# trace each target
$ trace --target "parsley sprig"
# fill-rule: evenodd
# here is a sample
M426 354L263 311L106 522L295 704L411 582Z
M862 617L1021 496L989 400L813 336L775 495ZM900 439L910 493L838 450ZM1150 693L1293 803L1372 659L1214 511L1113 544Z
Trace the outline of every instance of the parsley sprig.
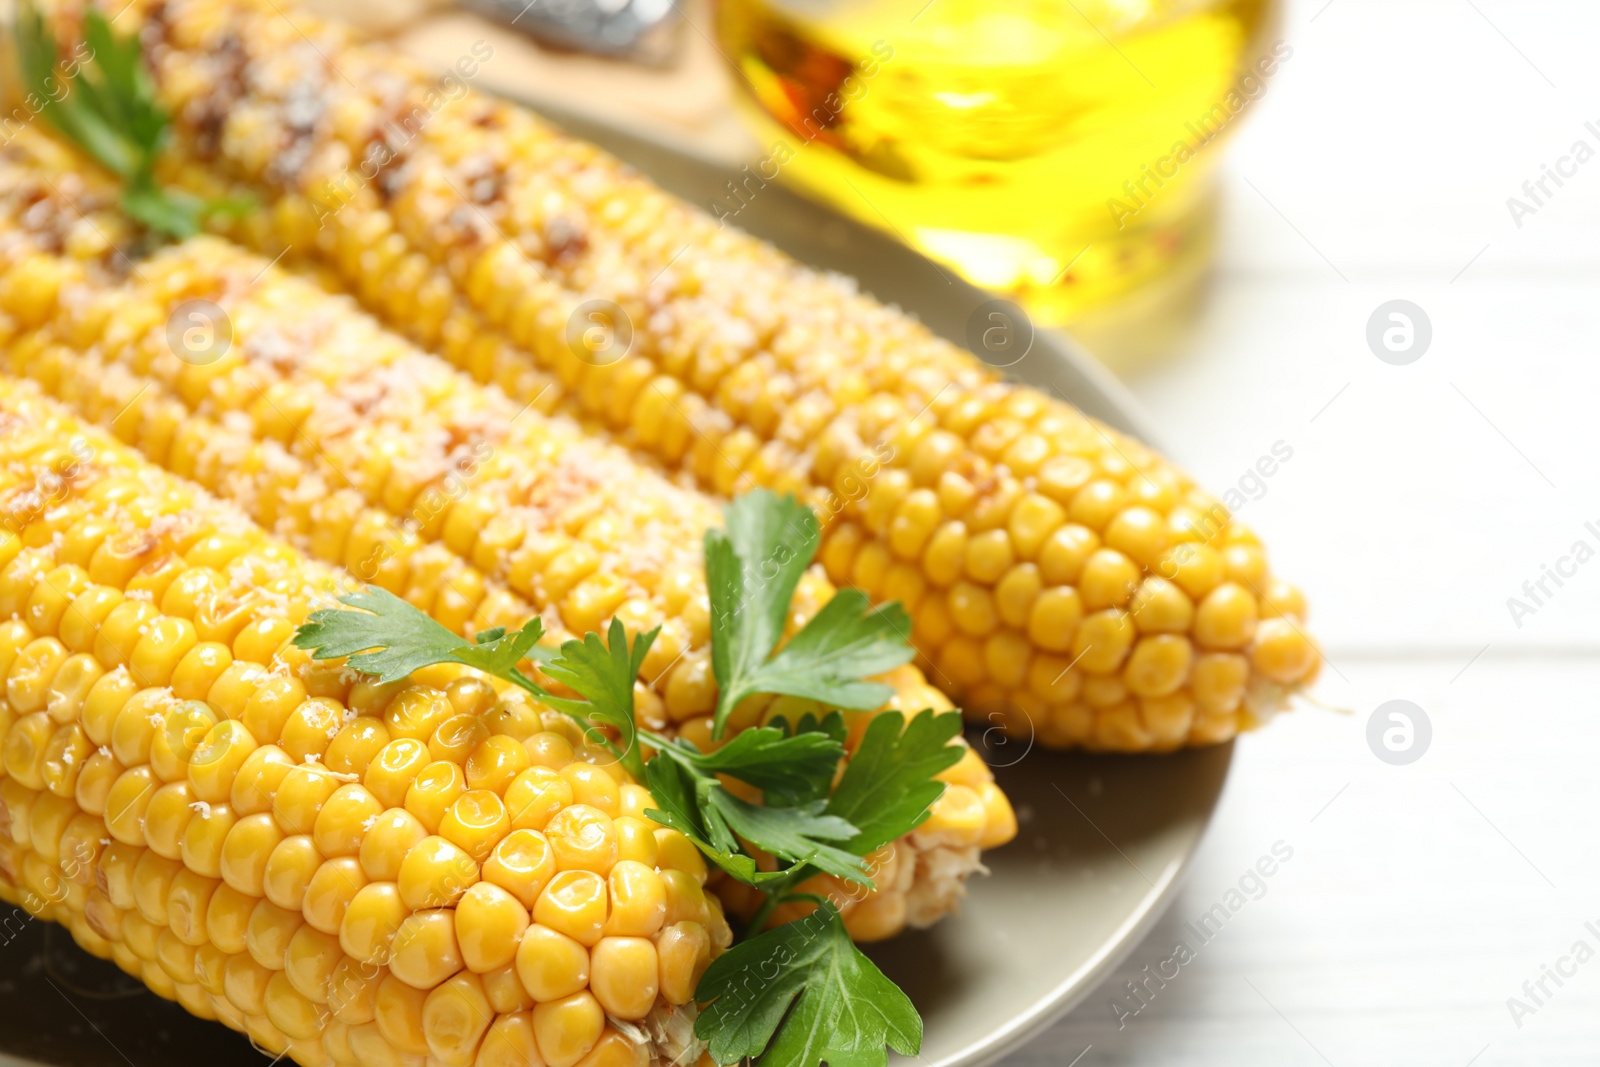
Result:
M841 590L775 655L774 650L783 635L796 586L820 547L820 530L815 514L797 500L758 489L734 500L725 510L725 529L706 532L705 557L712 626L712 664L720 690L713 720L713 737L721 738L733 708L753 694L789 695L855 711L880 707L893 694L889 686L866 679L909 662L915 654L908 642L909 618L897 602L874 608L859 590Z
M319 659L347 657L347 666L389 683L431 664L459 663L513 683L576 721L593 741L609 748L654 796L649 817L686 835L721 871L765 895L742 940L710 965L695 992L703 1009L694 1028L720 1065L753 1058L762 1067L883 1067L888 1047L912 1056L920 1049L922 1022L909 1000L851 941L836 903L801 889L820 873L869 890L873 885L868 855L920 825L945 787L935 777L958 760L959 713L881 713L873 718L841 771L846 727L839 709L869 709L885 703L892 691L869 678L910 660L904 612L896 605L873 609L857 591L842 591L781 646L795 589L819 547L817 520L799 501L757 490L727 505L725 530L707 533L705 551L712 612L712 662L720 690L713 735L720 739L734 705L751 696L788 695L817 701L824 711L739 732L711 752L637 724L633 688L658 630L630 637L620 622L552 649L539 643L545 632L538 617L516 631L497 629L462 639L401 598L372 587L340 598L347 608L315 611L294 641ZM790 903L812 903L816 908L802 920L765 929L776 907ZM531 674L520 666L530 659L539 665Z
M170 116L157 102L154 82L144 63L137 34L117 35L104 14L92 8L85 13L83 43L71 59L66 59L39 10L24 2L16 14L15 40L19 68L30 105L77 147L124 183L120 204L124 213L156 234L181 239L197 234L205 217L217 214L239 214L254 206L250 201L232 198L207 201L157 183L154 165L168 142Z

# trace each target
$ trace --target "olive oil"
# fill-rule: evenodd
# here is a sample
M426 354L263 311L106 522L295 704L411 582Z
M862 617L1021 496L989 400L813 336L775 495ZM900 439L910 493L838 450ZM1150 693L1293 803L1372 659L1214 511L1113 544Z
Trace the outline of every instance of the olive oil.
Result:
M756 114L766 146L763 177L778 175L868 224L888 230L981 286L1017 295L1045 324L1069 323L1209 259L1218 150L1293 50L1270 40L1275 4L1261 0L720 0L718 29L724 51L736 65L744 103Z

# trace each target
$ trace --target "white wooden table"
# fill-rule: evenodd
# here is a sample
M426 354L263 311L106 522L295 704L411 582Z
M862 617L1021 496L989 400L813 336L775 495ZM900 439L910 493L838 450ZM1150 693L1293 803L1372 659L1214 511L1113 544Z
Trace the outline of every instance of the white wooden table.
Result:
M1353 715L1304 708L1241 742L1226 796L1179 903L1112 981L1007 1063L1208 1067L1600 1063L1600 959L1562 962L1580 940L1600 954L1600 614L1600 559L1562 565L1574 574L1517 624L1506 603L1582 542L1600 552L1600 157L1583 166L1518 228L1505 202L1582 139L1600 151L1600 69L1593 60L1600 5L1569 0L1306 0L1291 3L1283 32L1295 50L1230 151L1223 255L1210 305L1185 349L1131 381L1176 456L1216 491L1233 483L1280 439L1295 453L1241 516L1271 545L1276 568L1305 587L1330 660L1317 696ZM1171 956L1173 943L1280 840L1294 855L1163 988L1135 1016L1125 983ZM1365 343L1366 322L1377 305L1400 297L1422 306L1434 327L1431 349L1407 367L1381 363ZM1430 749L1411 766L1386 765L1366 745L1366 720L1379 703L1402 697L1424 708L1434 728ZM1558 964L1571 974L1532 1002L1522 986ZM1513 1018L1512 996L1536 1010Z

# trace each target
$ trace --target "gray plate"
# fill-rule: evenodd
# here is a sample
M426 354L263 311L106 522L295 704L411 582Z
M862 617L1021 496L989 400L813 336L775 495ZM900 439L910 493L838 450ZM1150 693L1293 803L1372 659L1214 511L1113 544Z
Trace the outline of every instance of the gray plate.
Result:
M1092 757L1045 752L1016 742L989 746L974 734L1022 817L1018 841L985 857L991 874L974 880L960 913L934 927L873 948L870 953L917 1004L926 1026L921 1062L927 1067L980 1067L1015 1047L1092 990L1134 945L1170 902L1219 798L1231 759L1232 745L1159 757ZM0 1065L43 1064L58 1067L179 1067L257 1062L245 1039L156 998L114 968L79 951L63 931L0 910ZM740 212L738 224L809 264L853 275L870 292L911 312L939 333L963 344L970 316L989 297L888 238L771 184ZM1087 413L1151 442L1131 401L1119 384L1066 338L1040 331L1029 354L1007 372L1072 401ZM644 139L562 115L564 124L633 163L671 191L705 207L722 193L729 172Z

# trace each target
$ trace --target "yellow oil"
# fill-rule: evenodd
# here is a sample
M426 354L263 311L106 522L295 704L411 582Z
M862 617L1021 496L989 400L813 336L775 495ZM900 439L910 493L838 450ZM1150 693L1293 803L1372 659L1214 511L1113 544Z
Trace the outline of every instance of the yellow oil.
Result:
M982 286L1018 295L1042 323L1063 324L1136 295L1209 260L1218 150L1293 52L1271 39L1276 4L1267 0L720 0L717 25L722 47L738 69L745 104L756 114L767 155L757 165L766 181L777 175L868 224L889 231ZM725 210L736 215L741 201L735 192Z

